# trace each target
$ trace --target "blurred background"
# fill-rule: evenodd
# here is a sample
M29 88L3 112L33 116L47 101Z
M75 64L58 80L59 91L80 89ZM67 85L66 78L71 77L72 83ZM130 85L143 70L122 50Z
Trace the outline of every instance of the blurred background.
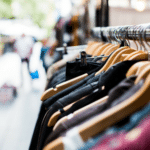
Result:
M24 0L0 0L0 119L1 117L0 126L0 150L6 150L10 149L15 150L27 150L29 146L41 103L40 98L44 90L46 82L46 78L47 68L62 58L60 54L56 50L57 47L62 47L65 42L68 46L85 45L90 38L90 32L93 27L129 25L134 25L148 23L150 22L150 0Z

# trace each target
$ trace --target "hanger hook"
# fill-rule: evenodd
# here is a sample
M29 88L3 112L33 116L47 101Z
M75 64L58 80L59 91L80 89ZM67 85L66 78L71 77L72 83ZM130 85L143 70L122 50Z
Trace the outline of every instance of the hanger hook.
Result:
M131 29L131 33L133 41L135 44L137 51L138 49L138 44L136 42L136 38L134 37L135 33L134 28L136 26L131 26L130 29Z
M140 46L140 50L141 48L141 44L137 38L137 33L139 26L134 26L133 31L134 29L134 33L135 39Z
M120 27L117 28L115 28L114 31L114 37L119 44L121 44L121 38L120 40L119 35L117 39L117 34L118 30Z
M130 47L130 43L128 39L128 30L129 32L128 28L131 26L127 26L125 29L125 38L127 46L128 46Z
M144 43L142 41L142 35L143 29L141 25L139 26L138 26L137 30L139 42L141 46L140 50L141 48L141 51L143 46L144 50L145 52L146 50Z
M148 51L146 48L146 47L143 40L144 40L142 37L142 35L144 28L141 24L140 28L141 28L139 36L140 38L141 44L143 45L144 51Z
M143 30L143 34L142 35L143 39L148 47L150 48L150 44L147 42L146 37L146 31L150 26L149 24L148 26L146 26Z
M109 35L111 40L111 44L113 40L112 37L111 26L109 29Z
M105 27L107 28L104 28L103 32L103 36L105 32L106 36L106 38L110 44L111 42L111 40L109 36L110 36L109 33L109 27Z
M126 45L127 44L125 38L125 27L124 26L120 27L120 28L119 32L122 38L122 42L123 40L125 44L123 45Z

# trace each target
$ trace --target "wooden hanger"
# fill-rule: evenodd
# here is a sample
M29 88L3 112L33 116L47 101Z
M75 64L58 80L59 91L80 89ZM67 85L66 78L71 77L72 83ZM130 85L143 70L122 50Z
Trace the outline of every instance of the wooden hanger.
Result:
M148 64L140 73L135 81L135 84L137 84L141 79L145 79L150 73L150 65Z
M91 54L93 57L93 53L100 47L103 46L103 43L99 42L101 43L99 43L96 45L94 45L91 49Z
M139 53L141 54L137 54L131 57L129 60L148 60L148 54L146 53Z
M58 119L58 117L62 114L60 113L62 112L58 111L54 113L49 120L48 125L46 126L50 127L55 125ZM72 103L63 108L64 111L66 111L76 102Z
M103 50L102 50L100 55L105 55L105 52L114 46L116 45L112 44L108 46Z
M124 60L124 61L128 60L133 56L140 53L146 53L144 51L140 50L138 51L136 51L128 55Z
M73 117L76 117L74 116L82 114L82 112L84 112L90 108L90 107L97 106L99 104L105 103L107 101L108 97L109 96L106 96L102 98L84 107L78 110L73 113ZM63 122L67 121L68 120L68 116L64 116L66 117L61 118L55 125L53 129L53 131L58 129L56 128Z
M91 47L95 44L99 42L91 41L89 42L88 43L87 48L85 50L87 54L90 53L90 47Z
M123 51L119 52L112 62L111 65L111 66L115 64L116 63L123 61L122 56L124 54L130 54L136 51L137 50L133 49L129 48L130 49L121 50Z
M144 66L150 63L147 61L141 61L139 62L138 62L131 66L127 73L126 72L126 77L128 77L132 75L138 75L140 70L138 72L138 69L142 67L146 67ZM143 68L143 69L144 69L145 68Z
M97 135L97 134L102 132L103 131L107 128L118 122L124 118L130 115L136 111L137 110L141 108L146 104L149 102L150 84L150 74L149 74L146 79L143 86L133 95L129 98L121 103L107 110L103 113L84 123L78 127L78 130L80 135L83 140L83 141L87 141L90 138ZM52 150L56 149L59 150L63 150L64 148L62 140L62 138L59 138L55 140L47 145L44 149L45 150Z
M97 42L93 44L89 47L88 46L88 50L86 50L87 54L92 55L93 51L93 49L94 49L99 46L99 44L101 43Z
M80 81L87 77L89 75L86 73L84 74L69 80L60 84L56 85L56 88L51 88L47 90L42 94L41 99L43 101L54 95L63 90Z
M149 61L145 61L145 63L143 65L139 66L137 70L136 75L139 75L141 71L145 69L149 64L150 66L150 62Z
M120 46L121 45L115 45L109 49L105 52L105 56L109 56L113 51L117 50ZM103 58L102 60L104 61L108 58ZM125 47L124 48L125 50ZM126 48L127 48L127 47L126 46Z
M101 55L101 52L108 46L112 44L110 43L106 43L104 44L98 49L93 53L93 56L97 56Z
M72 79L68 81L62 83L56 86L56 88L51 88L47 90L42 94L41 99L43 101L54 95L63 90L80 81L89 75L86 73L78 77ZM96 47L100 45L101 44L96 42L97 46L94 47ZM90 45L92 45L92 46L96 44L94 43ZM107 44L108 46L108 43Z
M108 43L106 43L104 44L104 43L96 49L93 53L92 56L95 57L93 56L98 56L97 53L101 50L102 46L106 44Z
M111 66L116 63L122 61L124 61L124 59L122 59L122 57L118 55L126 54L130 54L131 56L133 52L137 50L131 49L129 50L124 50L117 55L113 61L111 65ZM129 60L147 60L148 58L148 54L139 52L139 53L136 54L132 56Z
M103 68L99 70L95 75L97 75L102 72L107 70L111 65L113 60L114 60L118 53L119 54L121 51L131 49L129 47L125 49L123 48L125 47L121 47L115 51L110 57L107 61L106 64L102 67Z
M82 80L89 75L86 73L82 75L72 79L68 81L62 83L56 86L56 88L51 88L47 90L42 94L41 99L43 101L54 95L63 90L71 86L72 85L73 85L78 82ZM97 45L95 47L99 46L101 44L96 42ZM95 45L95 43L90 45L93 45L91 46Z
M50 127L55 125L58 119L58 117L62 114L60 113L62 112L58 111L54 113L50 118L48 122L47 126ZM66 111L75 103L85 98L87 96L85 96L76 101L68 105L63 108L64 110L65 111Z

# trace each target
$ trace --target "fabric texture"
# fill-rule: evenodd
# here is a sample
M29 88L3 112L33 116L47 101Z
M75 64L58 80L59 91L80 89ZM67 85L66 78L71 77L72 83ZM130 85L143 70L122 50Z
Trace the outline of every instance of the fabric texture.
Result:
M42 127L39 132L42 133L39 135L41 135L38 140L39 141L38 144L39 145L38 148L41 149L43 147L45 139L48 137L46 136L44 136L48 133L47 130L47 126L49 119L55 112L61 108L65 107L66 106L71 103L76 102L74 101L78 100L84 96L86 96L81 93L77 93L77 95L74 95L74 92L63 97L58 100L53 104L49 107L49 109L46 114L46 115L43 120L44 123L40 125L42 126ZM136 61L126 61L117 64L111 67L110 72L113 72L111 73L105 72L107 73L105 77L104 74L102 80L101 78L102 84L101 82L98 84L100 88L101 86L99 85L106 85L107 88L104 91L106 90L107 92L116 85L122 80L125 78L125 75L127 71ZM111 79L111 82L113 79L113 83L111 84L109 83ZM110 78L110 77L112 78L107 80L107 78ZM75 96L75 98L73 97L71 96ZM113 78L116 77L115 79ZM116 74L117 72L118 74ZM117 75L117 77L115 76ZM100 82L100 79L99 80Z
M79 124L101 112L105 110L106 108L106 106L108 106L119 97L128 90L134 85L134 81L136 78L136 76L132 76L126 79L125 79L121 82L115 87L110 91L108 95L109 97L106 103L99 104L88 109L87 109L80 114L79 114L75 116L71 115L73 116L67 120L68 121L63 122L58 126L57 127L48 137L45 143L45 145L47 144L59 136L62 132L66 131L72 127ZM85 99L85 102L81 100L80 103L86 106L86 104L83 104L87 101ZM91 99L93 96L92 94ZM78 103L77 101L76 105ZM75 105L74 105L74 106L78 107Z
M103 141L99 142L95 147L91 148L91 150L104 149L114 150L129 149L147 150L149 150L150 148L150 131L149 127L150 123L150 117L149 117L147 118L146 118L142 121L141 121L140 125L129 132L127 133L121 133L117 135L103 139Z
M71 131L67 132L66 136L62 138L64 139L62 139L64 146L64 150L77 150L80 146L81 148L81 144L82 146L84 142L78 133L78 132L77 128L73 128Z
M100 76L99 77L99 82L98 84L99 88L97 94L95 96L91 96L87 97L80 102L80 101L74 104L71 108L61 115L60 115L59 119L69 114L74 112L76 110L83 107L88 104L89 104L94 101L108 94L109 90L110 90L125 78L125 75L127 71L136 61L128 61L124 62L118 63L114 65L107 71ZM85 87L81 88L77 91L75 92L79 94L84 92L84 88ZM103 91L102 88L102 87L104 87ZM68 96L67 94L66 98ZM96 87L95 90L97 87L96 85ZM119 90L118 93L120 92Z

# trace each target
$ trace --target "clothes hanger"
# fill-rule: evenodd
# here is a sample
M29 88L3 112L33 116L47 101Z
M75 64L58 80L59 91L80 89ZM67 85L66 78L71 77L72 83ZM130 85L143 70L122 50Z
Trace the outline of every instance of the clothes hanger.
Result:
M87 77L89 75L86 73L82 75L72 79L68 81L62 83L56 86L56 88L51 88L47 90L42 94L41 99L43 101L54 95L63 90L80 81ZM90 45L92 45L91 49L92 48L94 44L95 46L93 47L96 47L100 45L102 43L95 42L97 43L93 43Z
M132 56L129 60L148 60L148 55L149 57L148 52L146 54L146 52L143 53L142 54L140 53L136 54ZM141 26L137 27L139 28L139 37L138 35L140 46L141 44L141 50L143 46L145 52L146 51L147 51L147 50L143 42L142 41L142 33L140 32L143 32L143 28L142 30Z
M122 56L123 54L130 54L136 51L135 49L129 48L129 49L122 50L121 52L118 53L114 60L112 61L111 66L114 65L116 63L120 62L120 61L123 61L124 59L122 59ZM124 58L124 57L123 58Z
M86 49L87 54L92 55L93 51L93 49L94 49L99 46L100 43L99 42L95 42L97 43L93 43L90 47L88 47L87 51Z
M89 75L86 73L82 75L72 79L68 81L62 83L56 86L56 88L51 88L47 90L42 94L41 99L43 101L54 95L63 90L71 86L72 85L73 85L78 82L82 80ZM100 45L100 43L96 42L96 45L95 44L95 43L90 44L92 45L91 49L93 46L94 44L95 46L93 47L96 47Z
M50 127L55 125L58 119L58 117L62 114L60 113L62 112L58 111L54 113L49 120L49 121L47 126ZM64 107L63 110L66 111L75 103L80 100L77 100L77 101L70 104Z
M79 134L81 137L83 141L87 141L90 138L97 135L99 133L100 133L117 122L130 115L136 111L137 110L141 108L146 104L149 102L150 84L150 75L149 73L142 87L133 95L121 103L107 110L103 113L84 123L77 127ZM64 148L63 142L63 138L61 137L48 144L44 149L45 150L52 150L56 149L59 150L63 150Z
M144 53L144 51L140 50L139 51L138 44L137 45L136 40L134 36L136 35L135 27L134 26L132 27L128 27L130 28L128 29L133 28L133 33L131 32L132 34L132 38L134 43L135 43L137 51L132 53L125 58L124 61L128 60L133 56L136 54L140 53Z
M55 125L58 119L58 117L62 114L60 113L62 112L58 111L54 113L50 118L48 122L47 126L50 127ZM87 96L85 96L76 101L64 107L63 110L66 111L75 103L85 98Z
M56 85L56 88L51 88L47 90L43 93L41 97L41 101L43 101L54 95L63 90L80 81L87 77L89 75L86 73L84 74L69 80L60 84Z
M139 51L136 51L128 55L124 58L124 61L128 60L133 56L140 53L145 53L145 52L141 50L137 50Z
M135 84L137 84L141 79L145 79L150 73L150 65L148 64L140 73L135 81Z
M80 76L70 80L62 83L58 85L57 85L55 89L53 88L51 88L47 90L42 94L41 99L43 101L59 92L76 83L80 81L86 77L88 76L88 74L84 74ZM72 60L72 57L68 58L70 59L64 60L60 60L60 62L58 62L53 65L53 69L55 70L59 70L57 69L61 66L64 66L65 65L67 61ZM101 44L97 42L90 42L89 45L90 46L97 44ZM49 73L47 73L47 78L48 80L46 86L47 88L48 83L50 76L49 78ZM78 55L75 56L78 57ZM74 56L73 59L75 58Z
M87 54L90 53L90 47L92 47L92 45L93 45L97 43L99 43L94 41L89 41L86 49L85 50Z
M110 55L113 51L117 50L120 46L120 44L116 45L113 46L105 52L103 53L107 56ZM105 62L105 58L103 58L104 60Z
M98 42L91 47L90 48L90 53L88 54L93 55L94 51L98 49L97 48L101 46L102 45L104 45L100 42Z
M97 75L102 72L107 70L111 65L113 61L116 57L116 56L119 57L123 54L127 53L126 52L126 50L129 52L128 50L130 50L131 49L131 50L132 53L134 51L136 51L132 49L131 48L127 47L128 48L124 47L126 48L122 47L121 47L115 51L110 57L107 61L105 65L104 64L103 68L98 71L95 75ZM121 52L123 51L124 52L119 55L117 55Z
M106 64L103 66L103 68L98 71L95 75L97 75L102 72L107 70L110 66L117 62L118 62L119 59L121 59L121 55L123 54L127 54L129 52L130 54L130 52L127 48L127 52L125 49L122 53L121 51L119 52L116 50L112 56L113 57L110 57ZM135 55L134 55L128 60L147 60L148 56L147 54L143 53L144 54L139 53ZM124 40L125 42L126 38L125 36L123 40ZM127 36L127 30L125 35ZM123 59L121 61L125 60L124 59L124 56ZM129 46L130 44L128 40ZM133 50L132 48L131 50ZM132 51L131 54L132 55ZM119 53L121 54L118 54Z
M101 51L101 55L105 55L105 52L114 46L116 45L114 44L112 44L108 46L103 50Z
M130 48L126 50L125 50L125 53L136 51ZM48 126L49 126L50 122L48 123ZM57 120L57 119L54 119L54 120ZM53 120L52 118L51 120ZM123 47L124 48L124 47ZM123 51L124 52L124 51ZM122 53L121 53L122 54ZM118 56L119 57L119 56ZM58 113L57 114L58 114ZM58 115L57 115L58 116Z
M106 43L104 44L96 50L93 54L93 56L97 56L101 55L101 52L106 48L112 44L110 43Z
M111 38L107 38L107 41L110 43L105 43L102 47L96 50L93 54L93 56L98 56L102 54L106 54L103 52L107 50L108 49L109 49L115 45L113 44L112 43ZM110 32L108 32L109 34L110 37Z
M142 62L135 63L129 70L126 75L128 77L132 75L136 75L134 74L138 75L146 66L150 64L150 62L148 61L140 61ZM145 38L145 32L147 27L143 29L143 33L141 33L143 39L146 43L147 45L147 42ZM142 51L140 52L144 53L146 52ZM129 58L130 59L132 56Z
M123 50L127 49L128 51L129 47L127 46L123 46L125 47L121 47L116 50L110 57L106 63L103 67L103 68L98 71L95 75L97 75L102 72L107 70L111 65L112 61L114 60L118 53L122 51ZM117 43L121 43L121 39L118 40L115 34L114 35L114 36L116 40L117 41L119 42ZM122 40L125 41L125 38ZM120 30L119 31L120 33ZM110 35L110 34L109 33L109 35Z
M118 49L121 45L121 38L119 41L116 37L115 31L114 34L115 38L118 43L117 45L115 44L110 48L105 51L101 52L103 53L107 56L111 54L112 52ZM103 58L104 62L106 59L107 58ZM109 34L110 36L112 35L110 34ZM109 31L109 33L110 33L110 32Z
M141 61L134 64L134 65L130 67L130 68L126 74L126 77L128 77L132 75L138 75L140 71L146 67L148 65L149 65L150 62L146 61Z
M75 116L81 114L82 114L82 112L87 110L91 107L96 106L99 104L105 103L107 101L108 97L109 96L106 96L102 98L84 107L76 111L71 115ZM68 120L68 116L66 116L62 118L58 121L56 123L53 129L53 131L56 130L60 123L64 122Z

